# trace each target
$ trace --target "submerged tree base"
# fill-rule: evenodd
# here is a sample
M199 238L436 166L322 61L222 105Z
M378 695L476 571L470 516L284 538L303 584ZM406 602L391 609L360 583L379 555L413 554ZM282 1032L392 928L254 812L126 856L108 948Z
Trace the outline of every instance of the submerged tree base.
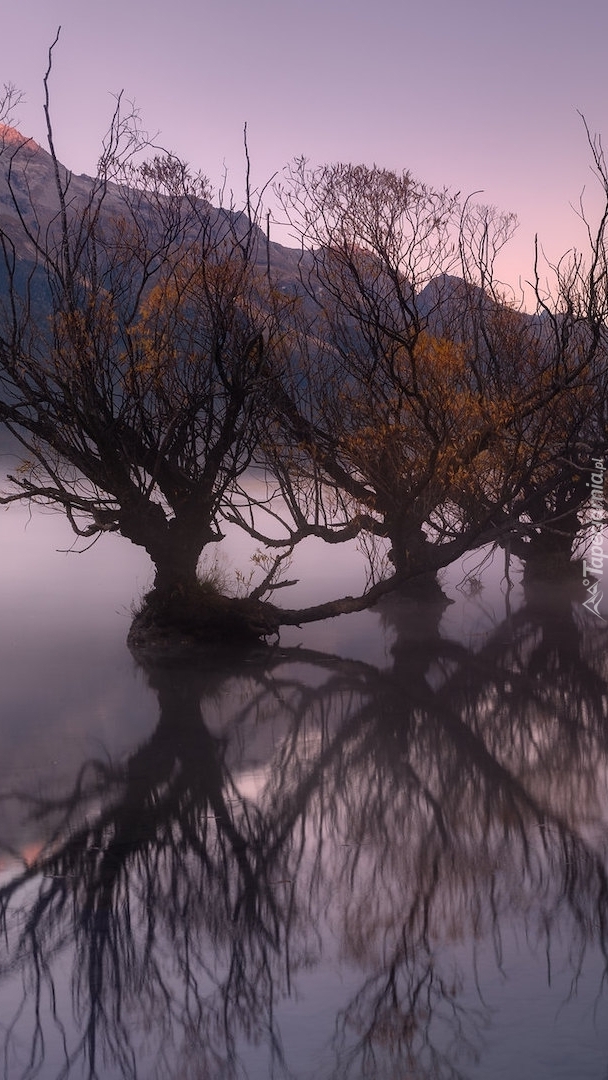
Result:
M541 552L527 558L524 564L523 579L525 583L545 583L552 584L582 582L583 574L583 563L581 559L573 559L570 552L553 551Z
M128 646L137 654L182 655L201 646L250 644L278 634L280 622L278 609L268 603L247 598L233 598L202 586L192 592L163 597L154 590L146 595L132 622L127 639Z
M446 607L454 602L447 596L435 572L420 573L403 581L395 587L395 593L398 597Z
M135 613L127 639L128 646L139 659L177 658L210 646L238 647L278 637L281 626L299 626L368 610L389 595L414 600L442 609L452 602L442 590L434 574L428 573L405 581L394 576L377 583L360 596L347 596L317 605L296 609L285 609L252 597L237 598L224 595L209 581L199 581L192 585L176 587L170 593L156 588L144 596L140 609Z

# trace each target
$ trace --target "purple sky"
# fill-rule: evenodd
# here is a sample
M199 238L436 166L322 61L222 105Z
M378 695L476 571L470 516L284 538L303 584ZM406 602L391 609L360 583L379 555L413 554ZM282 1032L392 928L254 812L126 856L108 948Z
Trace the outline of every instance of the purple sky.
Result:
M608 5L604 0L513 0L509 3L445 0L430 4L377 0L205 0L171 0L108 0L94 5L88 0L24 0L2 11L3 55L0 82L15 82L27 95L17 114L21 130L44 144L41 79L46 65L46 51L60 22L63 30L55 55L52 91L58 153L75 172L93 172L99 144L112 109L111 93L124 89L140 108L146 128L160 132L160 141L218 182L225 162L235 191L243 184L242 129L247 120L254 182L261 183L295 156L304 154L313 162L348 160L408 169L427 183L468 192L483 188L480 200L517 213L521 227L501 265L502 276L513 283L530 275L534 231L553 258L582 240L582 232L569 203L576 204L586 184L590 208L595 194L583 128L576 110L584 112L592 130L608 135L608 80L606 76Z

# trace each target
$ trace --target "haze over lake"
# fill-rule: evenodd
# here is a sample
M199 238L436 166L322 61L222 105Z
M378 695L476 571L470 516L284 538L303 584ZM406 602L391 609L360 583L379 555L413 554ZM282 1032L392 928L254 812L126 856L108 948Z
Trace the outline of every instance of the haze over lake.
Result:
M479 575L486 587L462 586L463 567L449 569L444 590L455 602L446 608L395 600L375 611L284 634L275 649L213 653L172 668L138 665L125 646L132 602L149 586L150 568L135 548L110 535L82 556L57 553L73 541L61 517L13 508L3 516L1 831L3 939L0 978L4 1077L155 1077L342 1078L412 1076L429 1078L603 1078L608 1048L605 1031L607 761L605 628L563 589L506 592L500 559ZM358 571L313 560L308 569L349 588Z

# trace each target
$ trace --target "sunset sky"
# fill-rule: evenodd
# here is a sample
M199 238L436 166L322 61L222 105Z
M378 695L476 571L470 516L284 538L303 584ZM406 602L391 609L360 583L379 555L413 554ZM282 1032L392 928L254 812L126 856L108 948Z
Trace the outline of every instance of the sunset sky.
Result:
M99 144L113 107L112 94L122 89L140 108L145 127L159 134L159 141L218 182L225 163L234 191L240 190L243 175L242 130L247 121L254 183L262 183L295 156L304 155L314 163L343 160L407 169L430 184L469 193L481 189L480 200L517 213L521 227L499 269L512 284L531 275L534 232L553 259L584 238L573 209L586 186L589 209L598 202L579 109L593 130L608 138L608 80L606 73L608 6L604 0L482 2L478 0L438 0L433 4L376 0L172 0L104 0L103 6L86 0L25 0L2 11L3 56L0 82L14 82L27 96L17 112L20 130L43 144L42 81L49 45L59 24L63 32L53 60L52 95L58 154L75 172L94 172Z

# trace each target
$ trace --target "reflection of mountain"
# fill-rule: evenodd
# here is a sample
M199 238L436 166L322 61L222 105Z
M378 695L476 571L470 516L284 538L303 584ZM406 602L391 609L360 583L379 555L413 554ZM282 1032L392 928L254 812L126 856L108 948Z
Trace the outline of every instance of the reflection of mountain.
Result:
M324 1003L310 1031L320 1032L316 1074L324 1079L407 1076L437 1080L466 1076L492 1016L482 997L473 1005L474 977L464 959L486 941L503 971L509 965L502 944L516 926L575 980L587 953L606 954L608 908L605 779L608 751L605 727L607 685L603 635L576 626L569 604L532 599L475 654L430 632L428 642L397 639L390 672L301 650L262 652L234 660L217 653L198 667L150 668L146 676L159 701L160 717L153 734L121 765L91 760L67 797L32 803L40 823L55 822L44 851L0 891L5 954L0 969L5 1021L6 1076L58 1076L67 1061L77 1077L310 1076L305 1034L296 1052L287 1037L290 1000L311 1019L311 993ZM253 775L242 767L255 734L259 767ZM223 735L211 722L213 712L226 718Z

